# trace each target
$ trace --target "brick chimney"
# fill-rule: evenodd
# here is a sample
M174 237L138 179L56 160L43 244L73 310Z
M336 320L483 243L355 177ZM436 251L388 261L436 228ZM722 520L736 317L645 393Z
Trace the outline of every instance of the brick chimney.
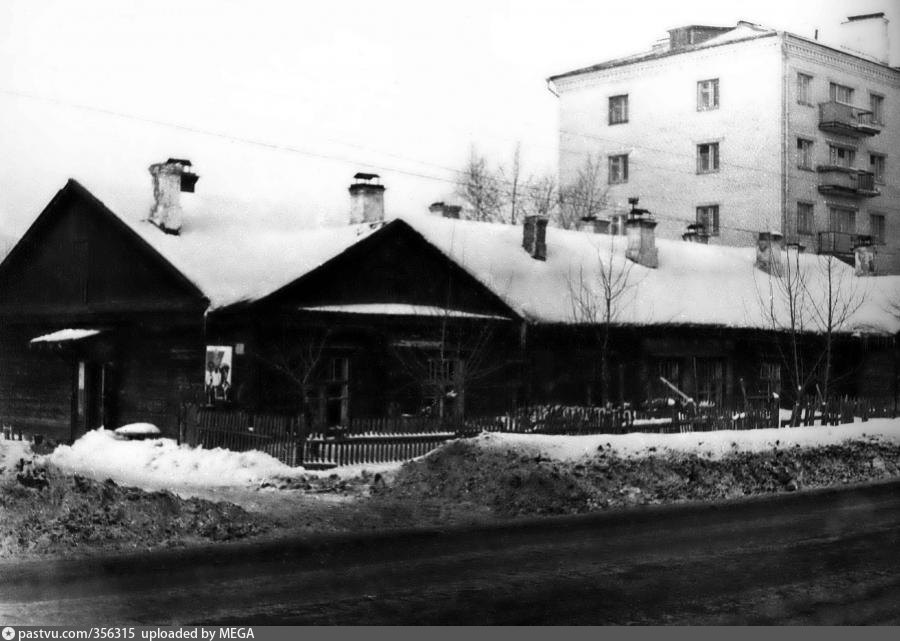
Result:
M548 217L540 215L528 215L524 217L523 230L523 247L533 259L546 261L546 232L548 221Z
M854 263L856 276L868 276L875 275L876 271L875 257L876 255L876 249L870 236L860 236L854 248Z
M646 267L653 268L658 267L658 253L655 243L655 228L657 224L648 210L637 208L638 198L629 198L629 203L632 208L625 223L627 241L626 258Z
M384 195L385 187L380 182L380 178L378 174L360 172L354 175L354 181L348 189L351 197L350 224L371 223L376 223L384 221Z
M429 207L429 212L439 215L445 218L454 219L459 219L460 217L462 207L458 205L450 205L443 202L434 202Z
M153 178L153 187L154 201L148 220L167 233L179 235L183 222L182 192L193 193L195 189L195 185L199 177L193 172L190 160L169 158L166 162L150 165L149 170Z
M756 267L770 275L780 275L782 272L782 246L783 236L777 232L759 232L756 251Z

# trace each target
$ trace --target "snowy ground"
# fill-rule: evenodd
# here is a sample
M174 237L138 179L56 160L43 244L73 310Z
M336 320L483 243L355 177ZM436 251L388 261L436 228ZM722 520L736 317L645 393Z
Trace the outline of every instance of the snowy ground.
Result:
M269 455L255 451L239 453L218 448L210 450L179 445L172 439L122 440L105 430L95 430L82 437L71 446L61 446L43 459L66 473L77 474L101 481L110 478L122 485L130 485L149 490L168 489L184 496L196 494L205 489L225 494L228 488L257 488L274 480L287 480L325 478L355 479L366 474L389 473L399 468L399 463L345 467L326 471L310 471L285 465ZM725 454L739 452L757 452L779 448L837 444L847 440L881 439L900 444L900 419L874 419L846 425L673 434L645 434L569 436L485 433L473 440L480 448L514 450L562 461L570 461L592 456L601 449L621 457L638 457L672 451L697 454L709 458L719 458ZM0 466L9 468L29 451L27 442L0 440Z
M868 440L873 438L900 444L900 419L870 419L869 421L835 426L820 426L750 430L726 430L714 432L693 432L674 434L635 433L620 435L602 435L571 436L491 433L479 436L476 442L480 447L510 449L537 454L560 461L570 461L592 456L601 448L621 457L639 457L671 451L696 454L710 458L719 458L726 454L740 452L761 452L775 448L804 447L839 444L848 440Z

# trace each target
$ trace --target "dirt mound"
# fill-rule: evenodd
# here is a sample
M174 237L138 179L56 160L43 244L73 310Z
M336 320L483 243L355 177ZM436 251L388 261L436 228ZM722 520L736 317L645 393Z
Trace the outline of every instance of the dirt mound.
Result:
M190 541L223 541L243 538L267 531L271 527L267 520L250 514L236 505L193 498L184 500L167 491L148 492L135 488L120 486L110 480L99 482L78 476L65 476L51 469L25 466L15 478L4 478L0 489L0 557L31 553L36 554L57 553L82 549L144 549L177 545Z
M405 464L388 486L377 490L382 497L460 501L486 507L500 515L576 513L612 507L700 500L715 500L880 479L900 475L900 446L876 441L854 441L837 446L777 448L764 452L737 452L715 459L691 453L665 452L644 457L622 458L601 449L594 457L578 462L564 462L523 454L512 449L483 448L470 441L456 441L445 446L423 459Z

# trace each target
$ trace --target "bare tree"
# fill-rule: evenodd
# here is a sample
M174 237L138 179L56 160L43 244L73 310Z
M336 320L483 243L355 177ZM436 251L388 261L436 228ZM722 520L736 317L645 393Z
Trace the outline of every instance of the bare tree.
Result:
M558 222L559 196L556 180L551 174L537 176L532 176L525 187L525 202L523 206L524 212L528 214L541 215Z
M574 181L564 186L560 186L560 203L557 211L556 222L558 226L567 229L574 228L581 219L596 217L607 207L607 193L603 173L603 159L600 154L595 157L587 156L583 164L578 170Z
M610 337L611 329L618 321L623 308L633 300L633 291L639 283L632 277L633 262L627 259L623 253L617 254L611 238L605 238L608 249L598 249L596 278L592 270L585 271L584 264L579 267L577 274L569 273L568 280L572 308L571 312L573 321L579 324L589 325L596 330L600 349L601 381L601 403L610 403Z
M520 159L521 143L517 143L513 153L512 161L509 167L501 167L498 173L499 181L504 202L501 203L501 208L509 213L502 215L502 221L515 225L518 221L523 208L525 191L527 190L527 184L523 182L521 175L521 166Z
M487 160L477 152L474 146L470 149L469 159L465 167L461 172L456 191L459 198L465 202L466 206L465 214L467 218L482 221L500 221L503 217L503 199L502 178L488 166Z
M760 305L771 328L777 332L776 343L794 395L791 420L791 426L799 425L803 400L819 382L818 393L822 402L829 398L834 377L834 346L837 335L847 328L848 322L863 303L864 297L851 270L840 259L829 255L817 257L817 266L804 268L798 251L789 249L784 261L772 262L772 270L760 297Z
M846 329L848 322L864 302L864 293L858 285L858 279L839 259L831 255L820 258L818 278L809 280L806 284L813 318L819 331L824 335L820 380L822 397L829 399L830 387L834 376L833 367L833 351L836 334Z

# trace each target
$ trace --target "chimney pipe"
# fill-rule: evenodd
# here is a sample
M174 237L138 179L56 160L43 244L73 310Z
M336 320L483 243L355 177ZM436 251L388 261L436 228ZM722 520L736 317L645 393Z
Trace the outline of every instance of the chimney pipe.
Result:
M546 261L546 232L548 221L547 216L537 215L527 215L524 217L523 230L523 247L533 259Z
M687 242L691 242L703 244L708 244L709 236L704 225L699 223L692 223L687 226L687 231L682 234L682 239Z
M385 186L380 183L380 178L378 174L360 172L354 175L354 181L348 189L351 197L350 224L373 223L381 223L384 219L384 196Z
M578 226L579 231L585 231L600 234L606 234L610 233L610 222L608 219L604 219L594 216L587 216L580 219Z
M658 253L655 243L655 229L657 222L653 219L649 210L637 208L639 198L629 198L629 203L632 208L625 222L627 241L626 257L635 262L649 268L658 268Z
M153 184L154 202L148 220L165 232L176 235L180 233L183 222L183 203L181 193L194 193L196 183L199 178L193 171L191 161L183 159L169 158L166 162L150 165L149 170L153 178Z
M756 255L756 267L768 274L773 275L780 276L782 272L782 262L781 255L783 236L778 232L759 232L758 237Z

